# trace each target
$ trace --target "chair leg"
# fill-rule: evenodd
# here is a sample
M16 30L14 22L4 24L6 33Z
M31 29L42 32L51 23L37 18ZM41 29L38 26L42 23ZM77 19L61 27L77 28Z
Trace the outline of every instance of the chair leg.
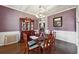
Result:
M43 53L42 52L42 47L40 45L39 50L39 54Z
M56 49L56 47L54 45L52 51L55 55Z
M28 49L25 48L24 54L29 54L29 53Z
M42 51L42 47L40 46L37 48L38 54L41 54L42 53L41 49Z

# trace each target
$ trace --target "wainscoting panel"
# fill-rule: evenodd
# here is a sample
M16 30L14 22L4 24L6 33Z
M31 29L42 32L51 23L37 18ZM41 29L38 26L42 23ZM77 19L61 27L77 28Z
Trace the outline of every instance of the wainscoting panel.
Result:
M20 32L18 31L13 31L11 32L0 32L0 46L8 45L9 44L17 43L20 39Z
M68 42L72 43L77 45L78 44L77 40L78 40L77 32L69 31L67 31L55 30L56 34L56 39L57 39Z

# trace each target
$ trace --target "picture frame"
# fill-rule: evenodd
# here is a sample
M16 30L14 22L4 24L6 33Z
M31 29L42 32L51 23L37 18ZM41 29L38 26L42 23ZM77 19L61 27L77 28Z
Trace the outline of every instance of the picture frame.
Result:
M57 17L53 18L53 26L56 27L62 27L62 17Z

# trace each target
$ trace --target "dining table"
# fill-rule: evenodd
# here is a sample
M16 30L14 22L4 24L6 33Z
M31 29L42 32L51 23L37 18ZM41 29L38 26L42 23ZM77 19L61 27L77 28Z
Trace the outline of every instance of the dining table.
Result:
M46 34L43 36L38 36L34 35L30 36L30 40L31 39L37 43L37 44L42 45L40 44L44 42L44 40L46 40L48 35Z
M30 36L31 39L37 43L35 44L38 44L39 45L40 53L42 53L42 46L40 45L44 44L45 37L44 39L44 37L36 36Z
M47 45L47 49L46 47L44 48L43 48L45 43L46 40L47 42L47 38L48 40L51 36L51 34L46 34L43 36L38 35L40 36L33 35L35 36L31 36L29 37L37 43L35 44L38 44L39 45L41 49L41 53L44 53L46 51L42 50L44 49L50 50L50 47L49 49ZM55 45L51 46L54 47L54 51L55 49ZM52 36L53 36L53 35L52 34Z

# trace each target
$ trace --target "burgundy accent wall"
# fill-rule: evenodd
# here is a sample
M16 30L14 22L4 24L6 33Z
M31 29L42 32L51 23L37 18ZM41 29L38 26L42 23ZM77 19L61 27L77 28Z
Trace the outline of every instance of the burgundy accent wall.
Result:
M70 10L69 10L56 14L49 16L48 17L48 29L51 30L57 30L70 31L76 31L76 9L75 8ZM62 27L53 27L53 18L55 17L59 17L62 16Z
M19 31L20 27L19 26L19 18L23 18L28 17L34 20L35 24L34 22L34 29L37 29L37 19L34 15L26 14L28 13L23 13L23 12L12 9L5 7L0 5L0 32L13 31Z

